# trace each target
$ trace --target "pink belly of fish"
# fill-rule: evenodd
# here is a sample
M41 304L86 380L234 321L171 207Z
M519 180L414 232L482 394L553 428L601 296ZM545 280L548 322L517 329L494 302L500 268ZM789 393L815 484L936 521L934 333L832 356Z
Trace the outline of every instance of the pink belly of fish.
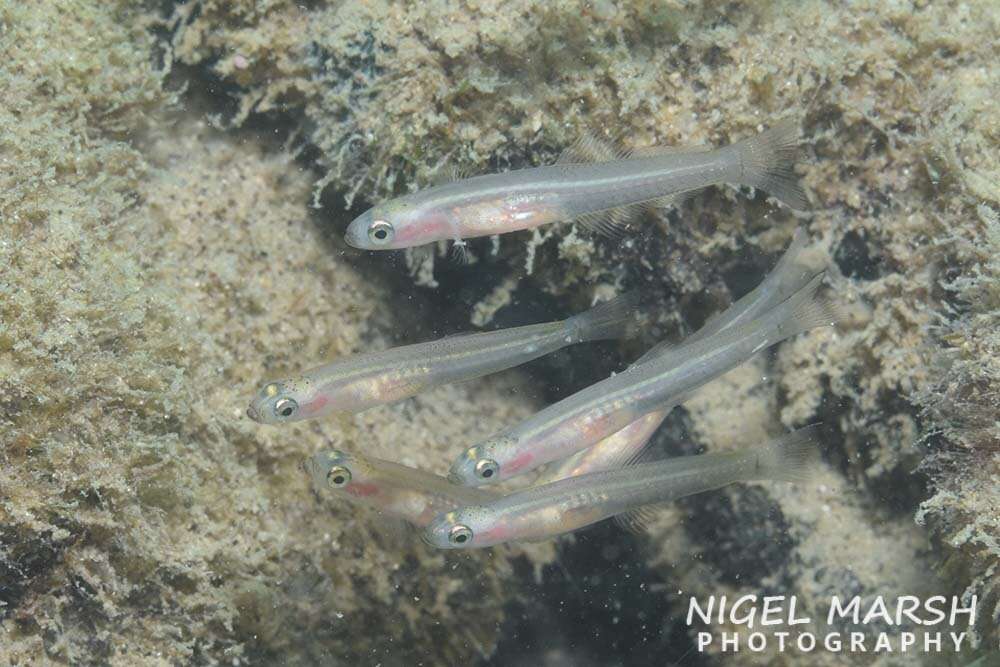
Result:
M504 198L484 201L459 207L453 210L453 214L458 223L459 234L463 239L504 233L531 228L558 221L563 217L561 211L539 195L512 195Z

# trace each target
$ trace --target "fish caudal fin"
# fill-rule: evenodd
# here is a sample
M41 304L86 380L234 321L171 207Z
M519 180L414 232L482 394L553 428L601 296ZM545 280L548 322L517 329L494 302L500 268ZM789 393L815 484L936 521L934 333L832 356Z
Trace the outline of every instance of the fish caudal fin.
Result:
M568 319L565 323L573 340L578 342L604 339L625 338L637 335L639 328L638 307L640 298L638 292L629 292L599 304L587 311Z
M739 151L743 168L743 184L762 189L794 210L806 210L809 206L809 202L794 170L794 166L800 154L798 143L798 127L794 120L785 120L759 135L744 140L735 145Z
M790 243L770 274L764 278L764 282L778 284L785 283L803 285L809 271L800 262L802 253L806 246L809 237L802 228L798 227L794 232Z
M816 470L821 460L819 441L820 425L814 424L797 430L779 437L761 448L757 456L757 471L751 478L793 482L806 482Z

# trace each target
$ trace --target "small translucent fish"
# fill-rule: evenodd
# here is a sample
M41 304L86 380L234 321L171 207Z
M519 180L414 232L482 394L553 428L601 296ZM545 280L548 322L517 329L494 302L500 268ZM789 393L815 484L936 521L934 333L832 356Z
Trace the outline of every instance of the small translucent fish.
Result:
M265 384L248 406L247 416L260 423L283 423L318 417L335 412L358 412L377 405L397 402L430 388L475 378L516 366L574 343L632 335L636 331L638 294L621 295L570 319L482 333L456 335L434 341L345 357L292 378Z
M817 427L806 427L755 449L687 456L568 478L508 495L494 501L447 511L432 520L423 533L423 539L432 546L445 549L486 547L512 541L537 541L575 530L613 516L619 516L622 524L640 530L654 514L657 505L734 483L756 480L804 481L818 460Z
M745 362L757 353L785 339L813 328L833 324L840 317L831 302L816 296L825 273L820 273L785 301L754 319L699 338L690 343L666 348L645 362L595 384L548 407L519 424L467 450L452 464L449 477L453 482L473 486L495 482L521 474L549 462L567 457L598 442L652 411L669 409L683 402L694 390Z
M524 169L463 179L433 187L380 204L355 219L346 230L345 241L353 247L372 250L401 249L449 239L454 241L527 229L559 221L574 220L595 231L612 235L623 233L636 213L645 208L656 208L672 203L676 196L725 182L763 189L794 209L805 209L808 203L793 170L797 152L797 125L785 120L766 132L718 149L654 147L628 151L614 148L590 136L566 150L555 165Z
M335 489L351 502L371 506L390 516L402 519L418 527L424 527L438 514L461 506L491 502L500 496L488 490L453 485L444 477L381 459L350 454L337 450L325 450L317 453L303 463L304 467L311 476L314 488L319 492L324 489Z
M669 414L670 410L658 410L642 416L625 427L590 447L571 456L565 460L555 464L555 468L547 473L543 479L544 483L571 477L618 468L643 452L649 440Z
M685 345L712 334L753 319L765 311L778 305L807 284L814 274L801 264L801 253L807 238L801 229L797 229L789 246L775 267L756 288L725 310L708 320L704 326L685 340ZM563 461L555 463L552 470L547 471L543 481L550 482L573 476L617 468L623 466L642 452L649 440L669 414L670 409L661 409L647 414L587 449L576 453ZM657 345L634 364L641 364L668 349L669 345Z

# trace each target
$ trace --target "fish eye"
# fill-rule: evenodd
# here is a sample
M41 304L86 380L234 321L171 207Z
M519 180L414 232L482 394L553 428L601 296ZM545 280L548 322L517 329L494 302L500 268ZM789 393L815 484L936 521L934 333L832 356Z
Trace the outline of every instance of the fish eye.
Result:
M448 538L449 542L454 545L463 545L473 538L473 532L469 527L461 524L457 524L449 530Z
M377 245L382 245L391 242L394 236L394 228L389 222L382 220L374 220L368 229L368 236L371 242Z
M352 477L350 470L341 466L334 466L327 474L328 485L337 488L342 487L351 481Z
M275 403L274 408L274 414L279 417L286 418L291 417L297 411L298 407L297 402L289 398L282 398Z
M499 471L499 467L496 461L489 459L481 459L476 464L475 469L476 475L482 479L489 479L495 476Z

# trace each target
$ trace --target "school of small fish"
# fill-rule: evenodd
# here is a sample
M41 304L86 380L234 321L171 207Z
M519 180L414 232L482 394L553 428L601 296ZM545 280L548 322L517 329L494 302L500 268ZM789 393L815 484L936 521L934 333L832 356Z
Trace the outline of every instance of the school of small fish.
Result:
M602 380L463 450L445 476L353 452L322 450L303 463L317 490L333 489L349 501L370 506L419 528L424 543L442 549L480 548L513 542L547 540L611 517L623 527L640 531L654 519L661 504L734 483L758 480L802 482L819 459L815 424L735 451L652 460L646 445L668 414L701 387L785 339L838 321L837 308L819 292L825 274L803 267L804 232L797 230L784 256L757 287L681 342L657 344L623 372ZM369 250L403 249L451 239L460 250L468 238L506 233L570 219L600 234L625 234L639 211L664 207L704 187L724 183L758 187L793 209L805 209L808 203L793 171L798 146L796 124L785 121L760 134L718 149L654 147L624 151L589 135L565 151L555 165L455 180L377 205L352 221L345 234L347 244ZM513 367L573 344L626 337L639 333L640 298L628 292L567 319L481 333L462 334L428 342L340 358L297 375L264 383L246 409L249 418L262 424L278 424L367 409L404 400L430 388L479 377ZM508 493L495 492L489 485L544 467L532 486Z

